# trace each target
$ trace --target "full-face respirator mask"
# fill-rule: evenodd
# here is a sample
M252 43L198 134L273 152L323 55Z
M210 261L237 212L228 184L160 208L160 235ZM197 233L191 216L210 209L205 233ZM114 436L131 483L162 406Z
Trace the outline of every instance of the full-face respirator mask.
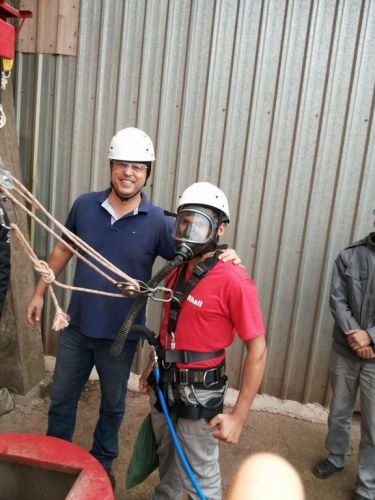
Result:
M177 253L183 253L187 260L204 253L215 250L217 245L218 239L217 232L222 220L221 214L207 207L192 205L186 205L179 210L176 220L172 237L177 243Z

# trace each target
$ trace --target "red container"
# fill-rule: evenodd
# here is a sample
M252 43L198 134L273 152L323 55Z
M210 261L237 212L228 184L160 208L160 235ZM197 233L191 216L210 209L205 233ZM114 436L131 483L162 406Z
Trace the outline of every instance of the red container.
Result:
M9 498L16 500L114 500L112 486L104 469L94 457L75 444L59 439L43 435L29 434L0 434L0 498Z
M16 34L14 26L11 25L4 20L0 19L0 56L7 59L14 59L14 54L15 38Z

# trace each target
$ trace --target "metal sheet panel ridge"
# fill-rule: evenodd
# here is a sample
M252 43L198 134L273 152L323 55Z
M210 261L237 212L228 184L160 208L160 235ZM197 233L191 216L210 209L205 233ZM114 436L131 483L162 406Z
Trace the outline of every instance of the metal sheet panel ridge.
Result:
M123 27L121 45L118 59L121 63L119 69L117 99L115 111L115 130L117 131L128 126L136 126L137 122L138 110L140 96L139 91L141 75L143 51L144 31L146 1L127 1L124 6L122 24ZM132 50L128 49L132 46Z
M184 90L179 131L179 145L176 166L176 178L174 194L173 207L176 203L176 198L192 183L198 180L199 174L200 154L206 105L206 94L208 78L208 67L210 56L216 3L212 1L194 2L192 4L185 74Z
M117 55L120 51L122 32L122 18L123 8L121 2L110 2L102 11L100 29L100 37L98 49L98 58L95 62L96 80L95 99L93 103L93 123L91 151L92 150L90 185L89 190L98 191L106 188L109 184L109 174L108 149L111 138L114 132L114 123L116 112L119 64Z
M163 79L163 74L167 26L168 20L168 7L169 3L165 0L161 0L157 2L146 2L144 26L143 51L140 83L139 90L139 103L137 117L137 126L145 130L152 138L156 147L156 155L158 155L158 123L160 108L161 87Z
M260 240L261 246L265 236L267 241L267 249L259 253L258 265L266 266L274 271L268 275L268 285L270 306L267 319L269 335L268 340L269 357L276 361L272 372L273 390L280 393L282 380L288 353L292 352L294 340L290 326L295 290L296 273L298 269L300 241L303 235L303 218L294 218L295 212L289 212L288 208L290 204L299 201L301 205L299 213L303 214L306 208L306 197L300 196L300 178L308 173L306 165L294 163L294 157L300 110L305 74L305 59L307 47L306 34L310 30L311 11L308 2L296 2L288 9L284 32L285 32L279 78L280 83L274 116L273 127L274 132L270 146L268 178L265 186L263 212L267 221L264 227L265 231ZM264 384L264 390L270 390L267 377ZM294 75L291 80L287 75Z
M170 5L166 30L166 40L163 67L163 78L161 84L161 95L159 119L159 131L157 145L157 155L163 162L163 176L158 175L154 176L153 191L153 200L164 208L173 209L173 191L169 188L175 184L181 115L185 77L190 16L190 12L183 3L174 2Z
M77 57L77 69L75 77L75 94L74 113L72 125L72 159L69 197L70 203L80 194L90 189L92 160L93 154L92 148L94 129L96 97L98 70L98 62L100 46L101 6L99 2L82 2L80 13L79 42L79 51Z
M328 28L334 18L334 5L318 5L314 2L310 20L310 36L306 38L306 49L301 90L299 118L297 125L293 157L293 165L288 190L288 199L285 207L284 228L281 245L280 256L282 266L278 275L278 289L276 293L276 318L283 314L283 305L279 298L284 282L291 282L287 292L290 308L286 329L289 337L288 358L285 362L282 389L283 398L292 392L300 391L304 383L304 378L310 355L310 343L306 341L308 328L314 320L312 305L313 296L309 291L309 285L307 280L302 291L300 286L304 271L304 243L310 210L311 193L315 172L315 161L322 114L320 110L325 89L324 85L327 60L329 56L329 43L331 32ZM303 376L298 381L299 387L293 382L296 368ZM308 294L305 301L300 294Z
M216 2L211 49L211 54L208 67L208 76L204 123L200 156L199 161L199 179L219 184L226 116L227 112L229 90L232 73L232 67L236 28L237 24L237 14L238 6L237 2Z
M229 197L231 221L224 241L235 248L256 284L267 327L269 361L262 391L275 396L307 402L329 402L328 370L333 322L328 305L332 264L338 252L350 242L371 231L375 184L374 82L375 78L375 1L342 2L329 0L127 0L81 1L80 8L77 58L68 56L17 54L14 86L22 165L25 181L60 220L64 220L71 202L83 192L108 186L108 144L115 130L128 126L139 126L150 135L155 144L156 161L144 192L163 208L174 209L178 197L187 186L200 179L218 184ZM243 343L237 339L228 352L227 364L232 386L238 388L244 352ZM51 248L52 240L36 230L35 247L43 257ZM151 303L148 308L148 323L157 331L161 307ZM56 340L45 330L47 350L54 351ZM141 350L135 364L140 370L146 361L146 353ZM53 310L48 304L45 314L46 325L50 324ZM71 265L65 279L71 282L74 269ZM58 295L67 306L68 293Z

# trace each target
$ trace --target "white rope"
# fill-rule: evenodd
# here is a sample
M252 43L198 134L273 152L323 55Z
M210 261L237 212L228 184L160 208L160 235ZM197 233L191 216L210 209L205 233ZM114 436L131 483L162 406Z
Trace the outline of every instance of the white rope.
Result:
M17 225L11 222L10 227L15 230L15 234L18 238L23 248L29 257L33 264L34 269L39 273L44 281L49 284L53 283L61 288L73 291L77 291L91 293L106 296L118 298L125 298L122 294L118 293L104 292L103 291L85 288L68 285L62 283L57 280L52 269L50 267L47 262L39 259L34 252L31 246Z
M124 280L130 281L137 286L137 281L132 278L115 266L87 243L69 230L48 212L42 204L28 191L17 179L13 178L14 183L19 187L14 190L26 199L29 203L35 207L57 226L62 232L64 234L80 248L98 261L101 265L119 276ZM64 240L61 238L47 226L22 204L20 204L21 208L27 211L29 215L46 229L51 234L62 242L79 257L84 260L83 256L78 252ZM116 281L110 278L111 282L116 283Z
M22 187L25 192L21 192L19 189L15 188L15 191L26 199L31 204L43 213L48 218L79 248L96 260L101 265L120 277L124 280L132 282L136 286L138 287L138 282L129 276L106 259L98 252L89 245L83 240L70 231L47 211L33 195L22 186ZM25 212L48 232L62 243L73 253L96 271L114 284L118 282L102 271L94 264L87 259L65 240L61 237L33 213L29 210L15 197L11 193L8 189L1 187L7 197ZM14 177L13 180L20 184Z
M15 186L14 189L23 199L41 212L69 238L73 242L73 246L60 236L39 218L14 196L8 189L3 186L0 187L6 197L10 199L12 203L23 210L31 218L40 225L55 238L65 245L71 253L75 255L114 285L118 282L81 254L75 247L79 248L103 267L124 280L132 283L139 289L139 283L115 266L89 245L69 230L49 213L45 208L17 179L12 176L12 179ZM55 331L66 327L69 323L69 317L60 307L52 287L52 283L65 289L97 294L110 297L125 298L119 293L112 293L66 285L57 281L53 271L50 267L47 262L39 259L20 229L15 223L11 223L10 226L19 240L24 250L32 262L35 270L40 274L43 280L47 283L49 292L53 301L56 311L52 327Z

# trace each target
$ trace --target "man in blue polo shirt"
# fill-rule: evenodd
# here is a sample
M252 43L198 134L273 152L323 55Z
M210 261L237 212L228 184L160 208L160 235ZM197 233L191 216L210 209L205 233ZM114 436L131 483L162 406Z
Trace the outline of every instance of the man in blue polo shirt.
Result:
M99 373L101 392L100 414L95 431L91 453L101 462L113 483L112 462L118 455L118 431L124 415L127 384L139 336L131 331L119 358L110 357L109 349L132 303L130 299L113 298L78 292L73 292L69 307L70 325L60 335L48 421L48 435L71 441L73 436L78 402L80 395L94 365ZM151 277L152 267L157 255L169 260L175 255L175 243L171 236L174 220L150 202L142 192L151 171L151 163L155 159L152 141L143 131L135 128L126 128L118 132L112 139L109 150L111 187L107 191L83 194L73 204L66 223L67 227L124 272L147 283ZM74 281L74 286L114 292L112 285L78 258ZM40 319L43 306L43 296L48 284L40 279L27 308L27 318L30 325L34 325ZM73 254L59 241L53 249L48 259L49 265L57 276L62 272ZM142 309L135 322L144 325L146 310Z

